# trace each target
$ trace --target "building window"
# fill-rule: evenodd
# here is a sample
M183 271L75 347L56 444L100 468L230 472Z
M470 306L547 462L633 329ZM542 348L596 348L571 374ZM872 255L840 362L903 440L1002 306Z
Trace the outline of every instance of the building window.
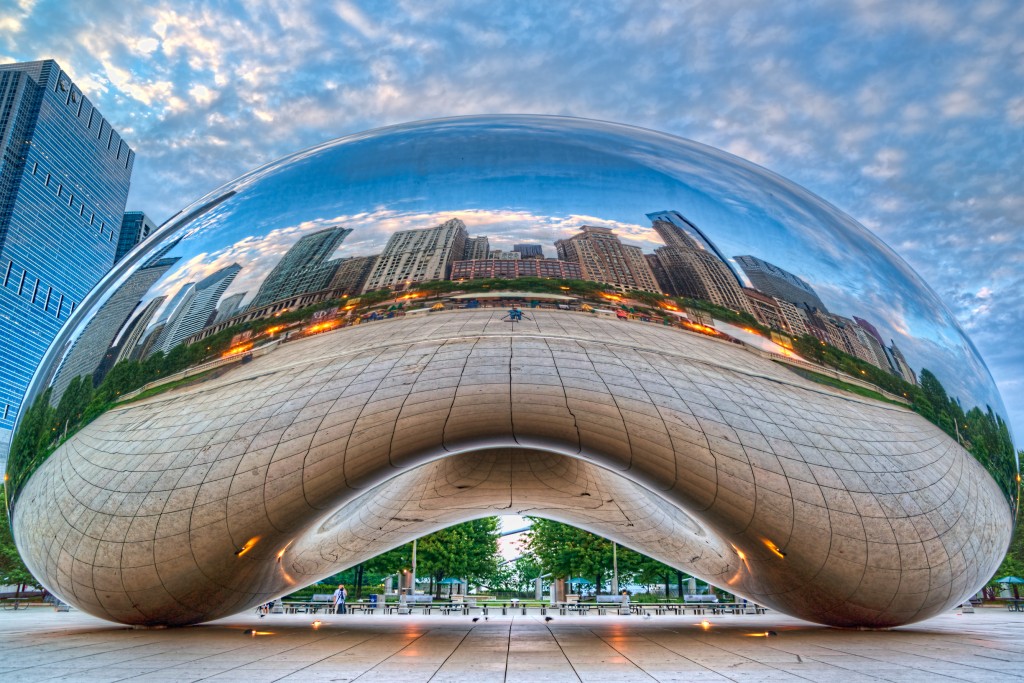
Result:
M9 404L5 404L3 416L3 419L8 419L9 412L10 406Z
M48 187L50 180L50 175L48 172L44 181L44 186Z
M55 316L59 320L62 309L63 303L63 293L59 297L55 315Z
M48 287L46 297L44 303L44 311L48 311L48 309L52 293L52 287Z
M13 264L13 260L10 260L5 271L3 282L3 286L6 287L8 283L11 271Z
M30 303L34 304L36 300L39 288L40 281L39 278L36 278L31 297Z
M17 293L19 296L23 293L24 284L27 274L27 270L23 270L19 283Z

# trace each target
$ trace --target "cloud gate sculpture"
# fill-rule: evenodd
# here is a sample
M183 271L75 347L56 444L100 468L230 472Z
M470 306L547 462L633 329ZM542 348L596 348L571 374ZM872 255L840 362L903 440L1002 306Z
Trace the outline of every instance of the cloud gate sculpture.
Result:
M390 127L329 142L259 168L185 208L124 260L79 306L38 370L19 421L5 478L16 541L31 571L55 594L90 614L129 624L182 625L228 615L280 596L431 531L483 515L510 513L553 518L594 531L743 597L805 619L840 626L886 627L932 617L976 592L997 568L1009 542L1019 477L1002 405L984 363L935 294L891 250L842 212L787 180L718 150L654 132L600 122L550 117L469 117Z

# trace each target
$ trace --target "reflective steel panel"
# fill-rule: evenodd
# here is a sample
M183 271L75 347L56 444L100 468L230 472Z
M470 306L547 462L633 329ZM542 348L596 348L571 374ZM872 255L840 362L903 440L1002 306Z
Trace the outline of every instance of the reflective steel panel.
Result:
M543 313L544 325L571 325L580 317L605 323L624 345L635 343L631 325L703 340L702 363L740 349L769 369L820 391L915 412L945 433L945 448L965 448L988 471L1002 492L1003 515L1016 502L1017 468L1002 402L983 360L935 293L886 245L847 215L808 191L758 166L713 148L657 132L597 121L539 116L498 116L444 119L383 128L336 140L289 156L244 175L186 207L125 258L82 304L50 349L30 388L10 456L6 484L16 512L31 477L53 453L84 452L114 419L108 415L226 377L268 357L303 356L309 338L328 333L338 349L365 324L407 326L414 320L497 311L509 331ZM887 453L878 438L849 429L806 446L829 452ZM723 400L749 398L740 384L721 388Z

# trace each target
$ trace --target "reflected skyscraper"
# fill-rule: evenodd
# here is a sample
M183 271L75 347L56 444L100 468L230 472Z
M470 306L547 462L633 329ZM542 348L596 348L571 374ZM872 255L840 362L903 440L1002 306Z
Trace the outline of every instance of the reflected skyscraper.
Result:
M169 268L179 261L179 257L164 257L151 260L130 276L121 288L103 304L66 355L53 382L53 401L58 401L73 378L84 375L92 377L124 325L141 302L143 296Z
M472 237L467 238L463 252L462 260L486 259L489 255L489 239L485 236Z
M241 268L237 263L221 269L195 284L189 283L183 286L176 298L179 302L176 310L172 311L170 317L167 321L156 344L156 349L166 353L193 334L199 331L209 323L221 296L237 275Z
M468 236L464 223L458 219L451 219L433 228L399 231L392 234L376 263L364 288L365 291L387 288L399 289L410 284L425 281L446 279L450 276L452 264L465 252L465 244Z
M54 60L0 65L0 461L4 458L25 389L50 342L87 292L112 267L135 154Z
M692 224L675 211L651 214L654 229L667 246L655 249L655 254L661 263L662 269L670 287L669 293L674 295L706 300L718 305L738 311L753 313L752 304L745 295L738 279L713 244ZM685 229L665 219L666 216L683 223L691 229Z
M352 230L338 226L318 231L302 238L295 243L265 279L249 308L258 308L279 300L304 293L326 289L334 275L340 262L339 260L330 258Z
M754 287L762 293L784 300L809 309L818 309L827 313L827 309L811 285L801 278L773 264L751 255L735 256L735 260L740 266Z
M536 244L514 244L513 251L520 253L522 259L543 259L545 258L542 245Z
M378 256L356 256L342 260L328 288L336 291L340 294L349 296L359 294L362 290L377 260Z
M640 248L623 244L610 228L585 225L580 228L580 233L569 238L556 241L555 245L560 259L579 263L583 278L614 286L625 291L634 290L654 292L660 291L657 283Z

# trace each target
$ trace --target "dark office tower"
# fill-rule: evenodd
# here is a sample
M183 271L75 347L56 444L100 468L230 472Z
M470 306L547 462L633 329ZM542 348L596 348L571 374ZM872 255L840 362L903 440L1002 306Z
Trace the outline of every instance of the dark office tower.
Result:
M673 286L671 280L660 259L657 254L644 254L644 257L662 293L673 293Z
M462 260L467 260L484 259L488 258L489 252L489 239L485 236L478 236L476 237L470 237L466 239L462 257Z
M346 237L351 233L351 228L333 227L307 235L296 242L288 251L263 282L254 299L249 305L247 309L256 309L276 301L300 294L326 289L334 275L341 260L330 259Z
M828 311L812 287L805 281L799 277L775 265L754 256L745 255L735 257L735 261L739 264L749 279L754 288L763 293L773 297L785 300L810 310L817 309L826 313Z
M121 260L129 251L155 231L158 226L142 211L130 211L124 213L119 234L115 256L115 263Z
M51 340L92 286L112 267L135 154L53 60L36 62L0 65L0 313L0 461L5 460L12 429L27 385Z
M377 261L378 255L372 256L357 256L342 260L328 288L332 290L338 290L340 294L352 296L359 294L365 285Z
M542 245L532 244L515 244L512 251L520 253L522 259L544 259L545 257L543 251Z
M175 298L177 305L176 310L172 310L154 350L161 350L166 353L195 333L200 331L210 323L222 295L242 268L236 263L219 270L197 283L189 283L183 286Z
M55 406L74 377L85 375L92 376L99 367L105 355L111 348L121 329L141 302L141 298L150 288L180 258L172 257L149 262L132 274L97 311L65 356L52 383L53 391L50 402Z

